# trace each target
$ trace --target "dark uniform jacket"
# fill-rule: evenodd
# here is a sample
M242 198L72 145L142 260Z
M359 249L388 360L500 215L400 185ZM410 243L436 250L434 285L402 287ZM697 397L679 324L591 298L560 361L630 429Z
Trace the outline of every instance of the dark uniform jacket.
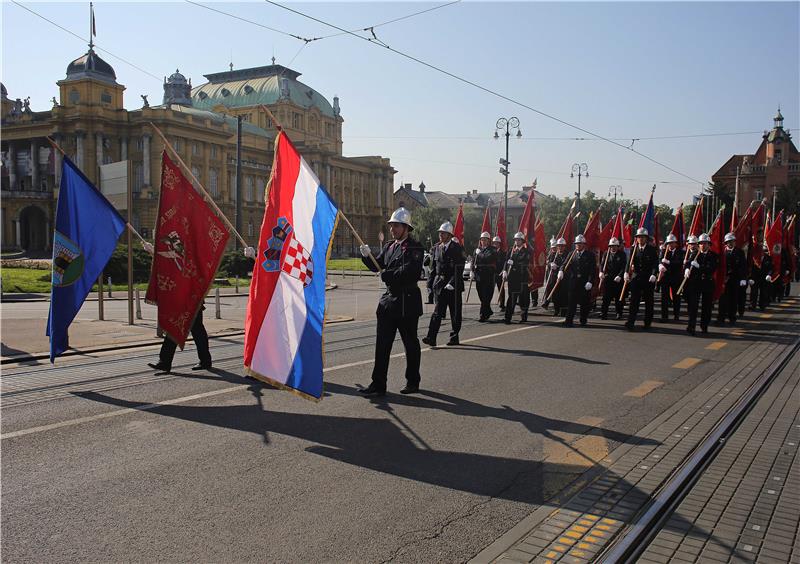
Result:
M667 269L662 278L662 282L668 282L673 285L680 284L683 277L684 267L684 260L685 256L684 251L677 247L674 251L666 250L663 257L670 262L664 265Z
M395 241L385 244L376 258L377 262L383 270L381 277L387 288L385 293L380 297L377 311L379 315L383 314L395 317L414 316L418 317L422 315L422 298L418 283L421 276L424 250L420 243L408 237L401 242ZM362 257L363 263L373 272L378 271L369 257Z
M491 246L486 246L488 247L476 249L475 256L473 263L473 271L475 272L476 280L481 281L488 279L493 281L498 269L498 250Z
M770 255L763 251L762 260L759 267L754 260L751 271L751 278L757 283L764 281L765 276L772 273L772 260Z
M496 278L499 283L501 278L502 271L506 269L507 252L505 252L495 247L497 265Z
M508 271L508 285L514 291L519 291L520 287L527 286L528 278L528 267L531 255L527 246L518 249L512 248L509 252L507 261L510 260L514 263L511 265L505 264Z
M437 295L449 284L457 290L463 292L464 288L463 281L463 275L465 264L465 258L463 249L458 243L451 239L445 250L445 245L440 243L434 247L433 258L433 268L430 275L433 279L433 290Z
M586 248L579 256L578 250L574 251L573 257L568 266L564 265L563 270L569 287L583 289L586 283L590 282L594 283L594 279L596 272L596 268L595 255Z
M706 253L700 252L696 253L689 252L687 256L688 263L686 268L690 268L690 276L688 282L693 283L700 282L704 283L713 282L713 276L716 270L718 262L718 255L709 249ZM691 267L692 260L696 261L700 266L699 268Z
M631 282L641 284L649 282L649 277L657 275L659 260L657 249L651 245L647 245L642 249L635 245L631 251L633 257L632 262L632 274L635 274Z
M730 282L732 284L734 283L738 285L741 280L745 280L747 277L747 263L745 255L741 249L735 247L731 250L725 249L726 261L726 283Z
M612 254L608 251L608 257L605 263L605 272L608 282L613 282L614 278L618 276L622 279L627 263L627 258L625 252L619 249L617 252Z

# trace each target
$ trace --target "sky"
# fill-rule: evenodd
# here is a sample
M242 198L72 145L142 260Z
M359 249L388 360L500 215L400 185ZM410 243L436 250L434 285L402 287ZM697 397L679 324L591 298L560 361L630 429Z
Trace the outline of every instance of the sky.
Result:
M334 29L267 2L223 2L203 4L260 24L248 23L188 2L95 2L98 53L115 68L118 82L125 85L125 108L136 109L143 105L139 94L147 94L152 105L161 102L163 77L179 69L196 86L206 82L202 74L268 64L271 58L303 74L298 78L330 100L340 97L345 155L383 155L396 168L395 189L405 182L451 193L503 191L499 160L505 156L505 143L493 138L498 117L518 117L522 138L511 137L509 189L518 189L536 179L539 191L565 197L577 191L577 179L569 178L573 163L587 163L590 177L582 179L581 188L606 197L611 186L620 186L624 197L645 200L656 183L655 202L676 206L691 199L732 154L754 153L780 104L787 128L798 128L800 117L800 2L473 2L464 0L445 6L448 2L288 3L283 5L350 31L372 26L382 43L463 79L459 80L372 43L346 34L307 43L266 28L311 38L339 33ZM89 29L88 3L21 2L26 7L84 38L78 39L8 0L2 0L2 81L12 98L30 97L32 110L48 110L69 62L85 53ZM375 25L437 6L444 7L382 26ZM593 134L617 141L618 145L595 138ZM678 139L645 138L695 136Z

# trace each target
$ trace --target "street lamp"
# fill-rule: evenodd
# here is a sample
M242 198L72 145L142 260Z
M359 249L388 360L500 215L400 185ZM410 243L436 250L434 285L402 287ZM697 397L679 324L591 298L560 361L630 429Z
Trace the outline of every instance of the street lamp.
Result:
M609 187L608 197L613 195L613 208L616 209L616 202L617 196L621 197L624 195L622 189L622 185L613 185Z
M588 165L585 163L574 163L571 168L570 178L574 178L576 172L577 173L578 181L577 202L576 211L580 212L581 207L580 202L580 190L581 176L584 176L588 178Z
M504 212L508 217L508 204L507 206L508 194L509 156L509 139L511 135L511 130L516 129L516 137L521 139L522 135L520 128L519 130L520 123L517 117L499 118L496 123L496 129L494 133L494 139L499 139L498 131L505 131L505 159L501 158L498 162L502 165L499 171L504 177Z

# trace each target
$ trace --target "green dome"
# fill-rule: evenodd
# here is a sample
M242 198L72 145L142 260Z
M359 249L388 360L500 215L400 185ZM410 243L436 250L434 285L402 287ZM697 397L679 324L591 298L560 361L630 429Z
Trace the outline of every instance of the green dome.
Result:
M282 99L287 99L304 108L317 107L322 114L331 117L338 117L333 107L321 94L296 79L301 74L280 65L270 65L262 67L251 68L205 75L209 82L192 89L192 101L195 108L210 110L219 105L231 108L253 106L260 104L271 105Z

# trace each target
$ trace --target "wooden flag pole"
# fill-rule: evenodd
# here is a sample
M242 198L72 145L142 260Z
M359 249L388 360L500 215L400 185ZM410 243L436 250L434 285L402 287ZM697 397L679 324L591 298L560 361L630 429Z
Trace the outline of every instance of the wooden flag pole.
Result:
M343 212L340 210L338 211L339 216L348 226L358 242L360 246L366 245L362 239L349 220ZM383 270L378 263L370 251L369 256L373 263L379 274Z
M50 137L48 135L46 138L54 148L60 152L64 156L68 156L63 149L59 146L57 142ZM126 222L126 227L136 236L140 239L142 243L147 242L133 226L128 222Z
M607 248L603 266L602 271L604 275L606 272L607 264L608 260L608 256L610 252L607 246ZM605 276L600 278L600 281L598 285L598 289L602 288L602 285L605 278Z
M557 279L555 284L549 295L547 296L546 301L550 301L554 293L558 287L562 279ZM564 273L567 270L576 251L573 250L567 262L564 267Z
M162 140L165 146L179 162L179 163L188 174L192 180L195 186L204 196L206 201L211 205L218 215L226 224L230 230L245 247L249 246L218 206L210 195L205 189L202 184L194 175L191 170L182 159L178 153L166 138L158 127L153 122L148 122L153 129Z
M631 254L630 263L626 270L630 275L630 271L633 267L633 262L638 246L636 243L634 243L633 250ZM622 301L626 290L627 289L628 281L624 281L623 284L622 290L620 294L619 300Z
M688 278L684 277L684 279L681 284L677 291L676 295L682 295L683 290L685 285ZM699 248L690 262L688 259L684 264L689 264L693 261L695 261L700 252ZM688 256L688 251L687 253L687 258ZM692 267L690 266L690 268L694 268Z

